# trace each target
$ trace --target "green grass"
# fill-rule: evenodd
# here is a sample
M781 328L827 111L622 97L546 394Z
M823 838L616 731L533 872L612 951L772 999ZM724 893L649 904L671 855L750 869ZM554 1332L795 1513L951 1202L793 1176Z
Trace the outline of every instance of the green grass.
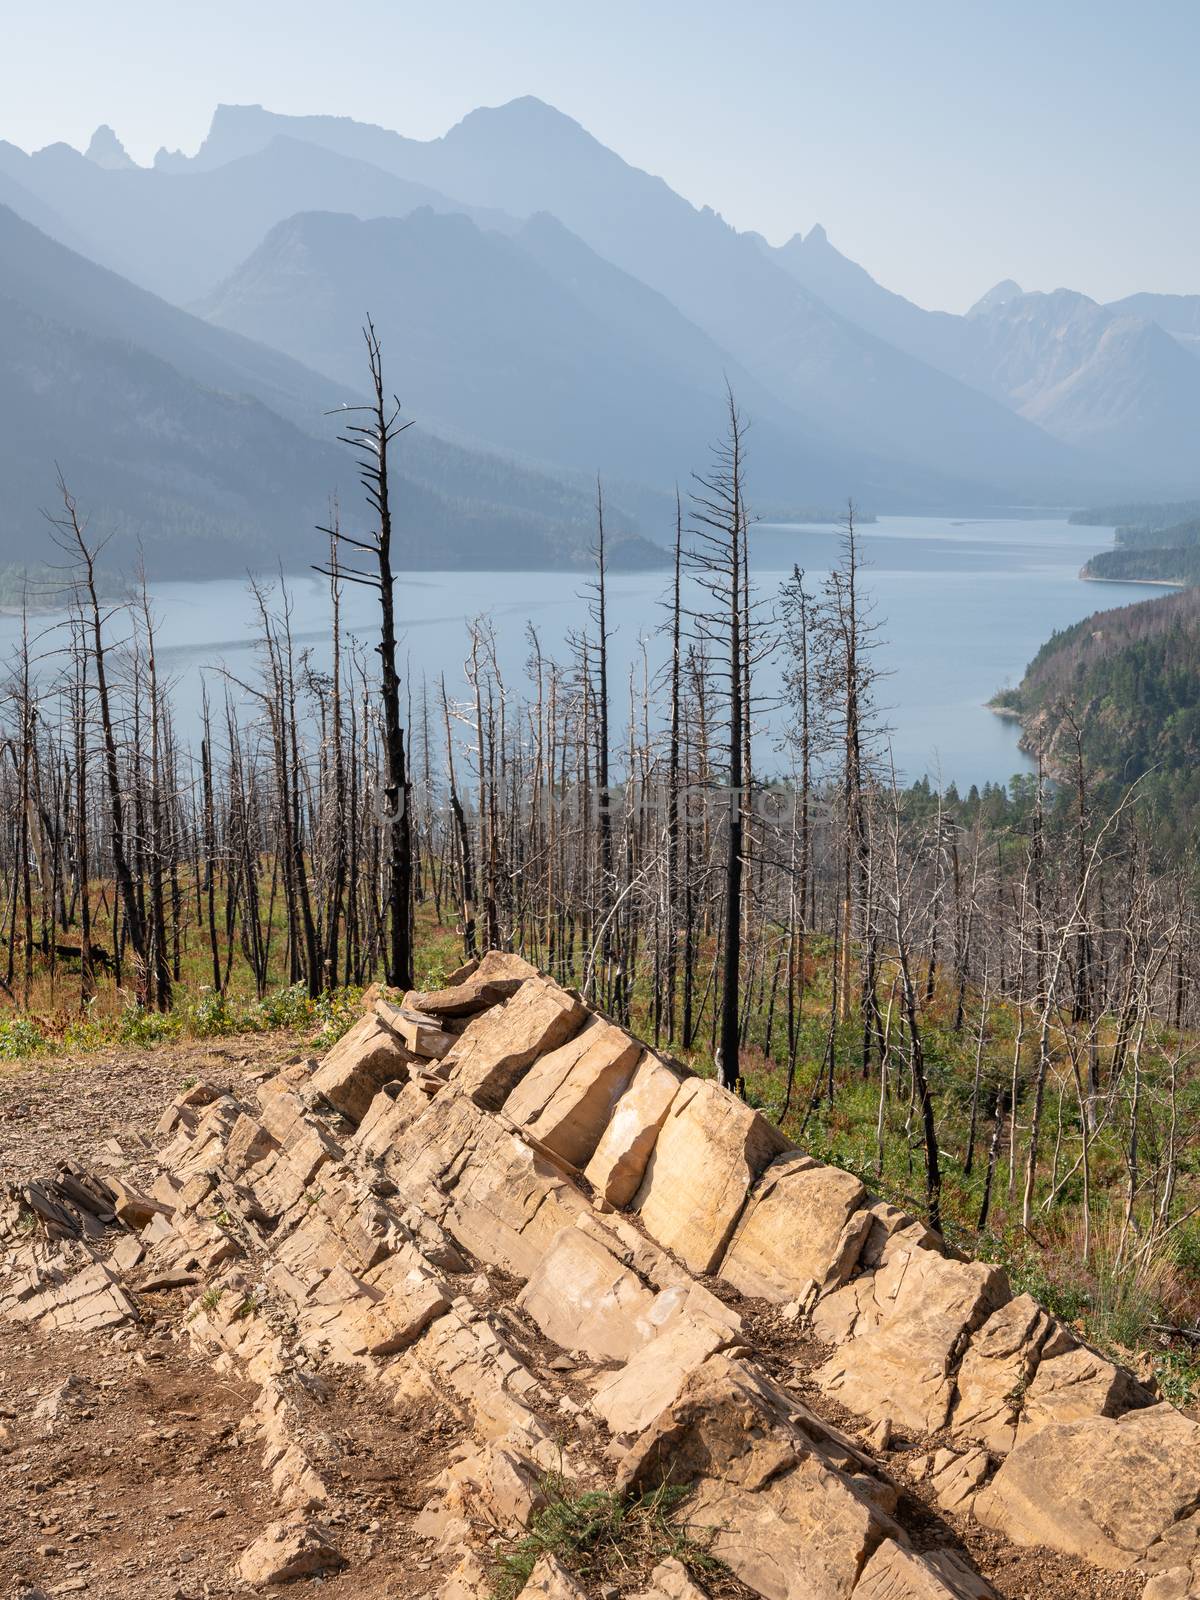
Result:
M624 1594L633 1580L642 1578L658 1563L670 1557L678 1559L690 1573L701 1575L722 1570L720 1565L677 1517L690 1490L665 1484L648 1493L627 1495L605 1490L578 1491L561 1473L548 1473L538 1482L543 1502L530 1521L529 1529L496 1558L492 1579L493 1600L514 1600L524 1589L539 1560L549 1555L587 1585L613 1584Z

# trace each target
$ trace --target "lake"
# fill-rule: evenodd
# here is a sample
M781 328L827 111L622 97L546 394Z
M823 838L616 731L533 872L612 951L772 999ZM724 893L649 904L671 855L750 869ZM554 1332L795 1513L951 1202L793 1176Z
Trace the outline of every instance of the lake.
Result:
M1111 529L1072 526L1060 519L975 519L886 517L861 529L862 578L879 626L876 662L889 675L880 690L898 772L907 780L927 775L960 785L1005 780L1029 764L1018 748L1018 727L985 707L995 690L1018 682L1028 661L1051 633L1096 611L1149 597L1144 585L1084 583L1077 575L1087 557L1111 543ZM526 621L538 629L544 653L566 659L565 636L586 623L585 579L577 574L486 572L424 572L398 575L398 612L412 677L434 684L443 672L451 694L465 692L466 620L487 613L495 629L501 667L509 686L525 689ZM160 669L173 679L178 727L191 736L199 724L201 685L206 675L215 704L224 696L220 665L243 680L255 674L255 610L244 581L224 580L198 583L159 583L151 590L159 622ZM659 633L670 573L611 574L609 591L614 727L624 723L628 674L646 645L652 667L663 658L665 642ZM762 596L772 596L796 562L815 589L839 552L836 526L759 526L752 530L751 572ZM294 638L320 668L328 665L328 595L324 580L309 571L288 578ZM343 602L343 625L372 644L377 618L371 591L347 584ZM759 770L772 769L770 714L760 738ZM0 637L10 649L20 636L16 619L2 619ZM757 683L768 696L778 679L766 662Z

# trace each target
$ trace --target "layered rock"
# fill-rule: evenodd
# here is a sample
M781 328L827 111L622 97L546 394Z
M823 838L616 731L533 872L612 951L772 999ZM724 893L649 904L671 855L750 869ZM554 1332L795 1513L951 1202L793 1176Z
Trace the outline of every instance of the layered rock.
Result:
M768 1120L732 1095L659 1056L514 956L488 955L439 989L405 996L399 1011L381 997L320 1064L290 1066L239 1098L195 1084L162 1117L161 1173L148 1191L120 1179L102 1191L73 1173L89 1222L71 1223L71 1185L41 1190L43 1237L13 1248L0 1283L0 1314L37 1326L109 1333L137 1318L140 1285L192 1285L185 1334L204 1357L258 1386L250 1418L279 1518L243 1553L239 1581L264 1585L335 1572L341 1561L334 1447L305 1411L305 1385L347 1371L394 1414L451 1417L460 1439L450 1463L422 1487L415 1533L443 1563L439 1600L476 1600L488 1591L488 1539L518 1534L544 1503L549 1479L637 1493L668 1482L691 1491L681 1517L748 1589L768 1600L980 1600L992 1591L955 1547L915 1549L898 1517L899 1486L881 1458L893 1441L930 1447L911 1474L950 1520L971 1516L1017 1544L1040 1543L1103 1567L1144 1569L1154 1600L1200 1592L1200 1430L1072 1335L992 1267L950 1258L924 1226L867 1193L859 1179L796 1152ZM763 1317L800 1347L823 1344L802 1396L767 1372L751 1333ZM704 1576L668 1560L638 1578L639 1600L703 1600ZM572 1596L578 1579L549 1559L540 1564L525 1593ZM821 1418L822 1395L858 1417L871 1450ZM117 1249L102 1260L96 1243L119 1229ZM405 1038L388 1017L418 1019Z

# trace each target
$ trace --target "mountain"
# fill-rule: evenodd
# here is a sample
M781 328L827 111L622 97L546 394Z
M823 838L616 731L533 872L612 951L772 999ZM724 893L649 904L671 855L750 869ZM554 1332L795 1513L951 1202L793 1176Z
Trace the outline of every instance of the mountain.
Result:
M1200 365L1158 324L1136 316L1121 315L1076 292L1062 289L1049 293L1019 294L965 319L962 370L984 392L1002 398L1028 419L1069 444L1110 458L1160 488L1193 486L1200 478L1195 459L1195 441L1200 431Z
M1152 321L1171 334L1190 353L1200 356L1200 295L1180 295L1149 293L1136 293L1123 299L1109 303L1107 309L1118 315L1131 315Z
M329 496L341 487L349 523L359 502L352 461L334 439L337 422L322 415L333 403L358 400L358 382L334 383L276 352L195 318L70 251L0 206L0 516L0 562L49 550L40 508L52 504L56 462L102 527L117 530L117 554L127 562L140 538L151 573L181 577L237 572L317 547L314 524L327 518ZM400 561L409 565L550 567L585 563L594 532L591 488L555 479L494 455L468 450L414 427L399 446L397 489ZM614 505L615 564L657 561L664 553L631 536L629 518Z
M85 157L106 170L128 170L136 166L112 128L107 125L101 125L94 132L85 153Z
M1072 495L1096 481L1097 467L989 398L841 316L804 287L749 234L740 234L709 209L696 209L659 179L639 170L593 139L579 124L532 97L501 107L474 111L440 139L424 142L341 118L279 116L257 107L219 107L208 137L193 163L164 159L164 172L208 174L264 150L280 135L308 141L477 205L488 205L523 218L548 211L600 256L659 293L778 397L816 436L837 440L843 450L890 461L895 481L910 484L921 470L944 482L948 468L963 495Z
M490 228L510 225L504 214L485 207L468 207L430 188L293 138L273 138L261 148L218 169L177 173L145 169L111 160L111 146L99 129L86 157L60 143L29 156L10 145L0 145L0 173L21 186L43 209L42 221L11 200L13 208L53 234L56 230L46 224L45 208L66 219L89 255L141 286L183 306L207 294L257 246L271 226L299 211L330 209L361 216L402 216L421 206L440 211L467 211ZM110 159L97 161L95 140Z
M880 286L865 270L838 252L820 227L797 236L772 253L799 281L846 317L1017 413L1049 434L1097 460L1103 457L1129 480L1160 488L1200 483L1193 443L1200 420L1200 366L1182 354L1190 328L1200 337L1200 298L1140 296L1105 307L1071 290L1026 294L1011 278L998 283L963 316L927 311Z
M360 220L342 215L305 214L276 226L253 257L199 309L220 327L251 335L349 383L361 370L359 330L364 307L371 307L383 338L399 355L404 403L433 426L554 464L662 486L685 480L723 428L727 378L754 422L751 445L755 493L778 501L802 492L835 505L864 463L808 429L661 296L599 257L551 216L537 214L510 236L478 228L469 218L420 210L403 219Z
M760 239L760 248L774 258L797 282L845 318L900 349L940 369L952 372L961 319L948 313L928 311L877 283L866 270L841 253L830 241L824 227L816 224L806 236L799 233L774 250Z

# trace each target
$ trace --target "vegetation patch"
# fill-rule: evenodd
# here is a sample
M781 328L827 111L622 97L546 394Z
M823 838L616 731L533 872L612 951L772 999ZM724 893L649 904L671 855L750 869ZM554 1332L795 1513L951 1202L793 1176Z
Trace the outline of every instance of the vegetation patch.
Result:
M666 1483L644 1494L624 1495L608 1490L580 1490L560 1473L548 1473L538 1481L545 1503L535 1512L527 1531L496 1558L492 1582L493 1600L514 1600L524 1588L541 1557L551 1556L587 1585L613 1584L624 1594L632 1581L648 1574L657 1563L674 1556L691 1573L702 1576L726 1571L709 1552L704 1531L690 1528L678 1515L691 1490Z

